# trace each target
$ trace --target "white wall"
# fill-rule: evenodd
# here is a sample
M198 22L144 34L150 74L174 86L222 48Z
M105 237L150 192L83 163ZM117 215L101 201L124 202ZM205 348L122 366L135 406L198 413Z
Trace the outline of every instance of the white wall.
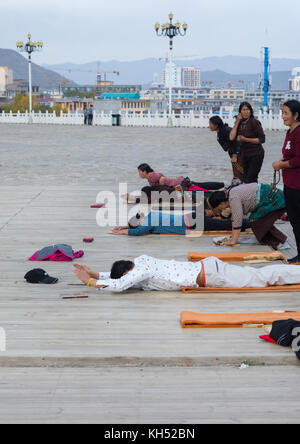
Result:
M31 119L28 113L19 113L15 114L2 112L0 115L0 123L19 124L28 124L26 123L43 124L74 125L83 125L84 121L84 117L82 113L75 113L61 114L57 116L53 113L32 113ZM121 126L148 127L168 127L168 113L161 113L131 114L122 112ZM209 124L209 118L213 116L213 111L209 114L191 112L187 114L172 114L173 127L195 128L208 128ZM263 114L262 112L257 116L265 130L285 130L281 113L277 114L267 113ZM94 112L94 125L99 126L112 126L112 113L98 113ZM227 113L220 116L223 120L231 126L235 125L233 113Z

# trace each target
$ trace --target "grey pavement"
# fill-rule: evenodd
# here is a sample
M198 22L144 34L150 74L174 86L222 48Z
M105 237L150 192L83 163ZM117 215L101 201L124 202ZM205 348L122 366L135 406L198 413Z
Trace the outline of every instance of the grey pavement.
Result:
M212 252L219 251L209 236L200 238L148 236L141 238L114 237L108 234L109 228L100 228L96 223L97 211L90 208L100 190L111 190L117 193L119 182L127 182L130 189L135 190L146 184L137 177L136 166L143 161L170 176L188 175L195 180L231 180L231 169L227 155L218 147L214 135L205 130L188 129L104 128L0 125L0 150L0 237L1 247L0 270L0 326L6 330L8 351L0 354L0 422L100 422L124 423L283 422L299 422L299 391L297 382L299 363L292 351L260 341L261 329L182 330L178 319L182 310L202 312L246 312L281 310L299 310L299 293L233 294L185 295L179 292L128 292L124 294L111 294L69 285L76 282L70 263L31 263L26 259L37 250L47 245L62 242L72 245L75 250L84 249L86 255L80 261L99 271L107 271L113 261L121 257L130 259L144 253L163 258L186 260L188 251ZM273 177L271 161L279 158L285 133L267 133L266 158L261 180L270 183ZM23 277L27 270L40 266L61 280L54 286L36 286L25 283ZM242 246L238 251L268 251L264 246ZM67 295L87 295L88 299L62 300ZM93 244L82 244L82 238L89 236L96 238ZM238 368L244 360L252 365L243 371ZM290 234L290 224L280 225Z

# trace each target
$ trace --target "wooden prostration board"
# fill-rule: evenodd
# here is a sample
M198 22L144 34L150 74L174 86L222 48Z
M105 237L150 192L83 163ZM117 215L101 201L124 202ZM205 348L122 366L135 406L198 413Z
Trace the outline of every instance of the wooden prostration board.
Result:
M283 253L276 251L269 252L261 252L245 253L241 252L235 253L237 252L231 253L206 253L188 252L188 260L191 262L198 262L207 258L211 257L215 257L223 261L228 262L232 261L235 262L240 262L238 261L244 262L264 260L265 261L276 261L281 260L287 263L287 260Z
M182 328L242 328L246 325L269 325L276 321L281 320L293 319L299 321L300 321L300 312L270 313L272 312L264 313L196 313L187 311L181 312L180 319Z

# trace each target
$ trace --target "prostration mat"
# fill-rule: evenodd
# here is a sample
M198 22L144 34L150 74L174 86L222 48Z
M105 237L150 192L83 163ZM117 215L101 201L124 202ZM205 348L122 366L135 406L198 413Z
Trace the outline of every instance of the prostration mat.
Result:
M198 293L263 293L286 292L300 292L300 284L295 285L276 286L260 287L249 287L237 288L233 288L201 287L183 287L182 292L187 294Z
M286 320L292 318L300 321L300 313L296 312L274 313L270 312L264 313L199 313L184 311L180 315L180 320L182 328L242 328L247 325L269 325L278 320Z
M281 260L287 264L287 259L283 253L276 251L271 251L269 252L261 252L245 253L241 252L235 253L237 252L231 253L208 253L188 252L188 260L191 262L198 262L210 257L215 257L223 261L228 262L253 262L251 263L258 262L268 262Z

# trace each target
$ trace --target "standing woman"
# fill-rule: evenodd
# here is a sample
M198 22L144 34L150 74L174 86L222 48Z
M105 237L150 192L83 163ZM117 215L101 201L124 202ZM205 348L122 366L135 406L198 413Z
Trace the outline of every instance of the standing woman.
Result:
M289 129L287 133L283 149L283 158L278 162L273 162L273 167L275 171L283 170L284 191L288 215L295 235L298 253L297 256L289 261L291 263L300 263L300 101L293 100L285 103L283 107L283 119L284 123Z
M226 124L224 124L223 120L218 116L214 116L210 119L209 124L210 130L213 132L217 132L217 139L224 151L228 153L231 159L234 177L238 178L243 182L243 172L242 159L240 153L240 149L239 144L236 139L232 141L230 140L230 136L232 129Z
M265 143L266 139L261 123L255 118L252 106L247 102L243 102L240 106L238 115L234 127L231 132L230 137L231 141L237 140L240 145L244 174L244 183L257 183L259 174L263 164L265 152L262 145Z

